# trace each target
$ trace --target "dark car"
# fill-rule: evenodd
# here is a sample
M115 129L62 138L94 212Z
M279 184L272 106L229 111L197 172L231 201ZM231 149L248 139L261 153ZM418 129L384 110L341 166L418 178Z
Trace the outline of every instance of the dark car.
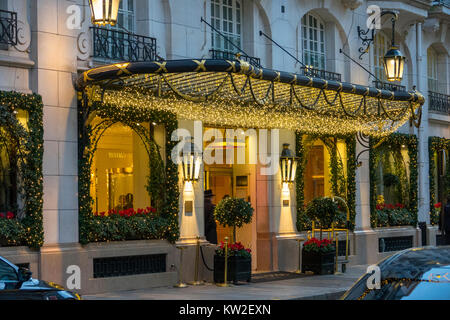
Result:
M62 287L56 284L31 278L32 273L27 269L18 267L0 256L0 300L78 300L82 299L79 295L66 290Z
M385 259L378 264L380 271L380 288L369 289L368 282L373 285L374 274L371 272L362 276L355 284L355 285L344 294L341 299L346 300L450 300L450 246L444 246L442 247L428 247L408 249L397 253Z

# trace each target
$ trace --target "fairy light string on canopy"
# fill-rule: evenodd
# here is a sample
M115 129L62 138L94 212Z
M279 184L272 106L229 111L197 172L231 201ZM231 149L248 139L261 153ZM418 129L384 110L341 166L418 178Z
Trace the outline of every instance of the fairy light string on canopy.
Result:
M146 109L168 111L183 119L192 120L199 120L212 125L222 125L236 127L271 128L280 128L296 130L311 134L343 135L359 132L372 136L385 136L395 131L408 120L419 126L421 107L425 99L419 92L394 92L345 83L314 78L289 73L257 68L241 61L213 60L173 60L175 61L130 63L112 65L86 71L77 82L79 88L91 91L89 98L93 101L100 101L107 105L128 106L142 111Z

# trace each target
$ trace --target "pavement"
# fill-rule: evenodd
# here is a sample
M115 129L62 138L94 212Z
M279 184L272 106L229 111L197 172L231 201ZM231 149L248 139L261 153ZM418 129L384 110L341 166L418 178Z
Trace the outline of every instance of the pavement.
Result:
M222 287L209 283L198 286L189 286L185 288L163 287L126 291L113 292L91 295L83 295L83 299L88 300L288 300L293 299L298 300L303 299L332 300L337 299L351 287L359 277L366 273L367 265L348 266L346 273L330 275L307 275L302 277L290 279L235 285L230 284L230 287Z

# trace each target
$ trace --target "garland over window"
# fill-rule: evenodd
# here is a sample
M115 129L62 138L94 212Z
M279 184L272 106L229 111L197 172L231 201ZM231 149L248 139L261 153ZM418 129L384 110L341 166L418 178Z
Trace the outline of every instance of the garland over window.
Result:
M320 135L309 136L313 139L320 139L325 142L330 151L330 182L333 194L345 198L350 211L350 228L353 229L355 220L356 210L355 194L356 192L356 140L354 135L340 135L332 137ZM311 229L311 223L307 217L305 211L304 176L306 165L306 160L307 152L303 140L304 133L300 132L296 132L296 154L299 158L296 175L296 189L297 211L297 229L300 231ZM343 139L346 145L347 161L347 177L345 180L342 164L338 158L336 144L336 139ZM343 190L345 194L341 194Z
M438 200L436 197L436 193L435 168L435 163L434 158L436 153L445 151L447 156L446 157L446 166L444 182L447 196L450 194L450 139L447 139L439 137L429 137L429 179L430 201L430 206L431 224L435 224L439 222L439 218L437 215L435 205Z
M376 162L379 157L382 150L387 147L400 150L403 145L408 149L409 163L409 179L408 202L407 206L400 208L408 211L403 220L408 221L408 224L414 226L417 224L418 202L418 148L418 141L416 135L398 133L394 133L386 138L377 148L373 147L379 143L380 139L376 138L370 138L370 145L369 161L370 171L370 197L371 219L372 227L383 226L390 224L389 222L396 224L397 219L394 217L383 219L377 215L377 210L381 209L380 204L377 205L376 180L377 179L376 172L377 164ZM392 178L387 177L390 183L394 183ZM392 210L398 204L389 204L393 206ZM387 208L384 204L382 209ZM387 220L382 223L380 220ZM402 221L400 224L405 225Z
M16 144L18 155L18 198L22 198L23 208L17 208L16 212L5 213L5 217L1 217L0 245L27 245L33 248L42 247L44 238L42 209L43 205L43 177L42 170L43 148L43 106L40 95L0 91L0 126L11 142ZM26 125L26 129L18 120L16 116L21 109L28 114Z
M112 125L119 122L130 127L140 136L149 156L150 173L146 187L147 191L152 199L157 210L157 219L149 230L140 232L129 239L167 239L174 242L179 237L178 214L178 166L171 161L170 152L177 142L171 140L170 134L179 126L175 116L168 112L153 110L146 108L138 108L90 101L86 94L79 93L79 125L79 217L80 243L84 244L97 241L128 240L118 234L122 231L116 228L122 221L110 224L114 230L107 230L106 235L104 226L100 227L95 225L105 221L95 216L92 209L93 200L90 194L91 162L96 150L98 140L103 132ZM160 155L159 147L145 129L139 124L145 122L163 124L166 130L166 157L165 165ZM104 121L94 128L89 125L90 121L95 115ZM148 225L148 221L142 221L142 226ZM128 225L133 222L127 221L122 225ZM120 214L113 219L121 219Z

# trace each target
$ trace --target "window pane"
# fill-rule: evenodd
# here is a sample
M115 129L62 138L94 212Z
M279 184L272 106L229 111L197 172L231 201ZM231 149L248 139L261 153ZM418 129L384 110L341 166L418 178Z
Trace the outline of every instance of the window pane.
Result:
M95 154L91 174L92 179L91 184L91 194L94 200L94 206L93 210L97 212L105 212L111 209L120 210L132 208L144 208L150 205L150 199L145 187L147 183L147 177L150 175L148 154L144 145L140 137L129 127L118 123L107 129L100 139ZM143 124L144 128L148 128L148 124Z

